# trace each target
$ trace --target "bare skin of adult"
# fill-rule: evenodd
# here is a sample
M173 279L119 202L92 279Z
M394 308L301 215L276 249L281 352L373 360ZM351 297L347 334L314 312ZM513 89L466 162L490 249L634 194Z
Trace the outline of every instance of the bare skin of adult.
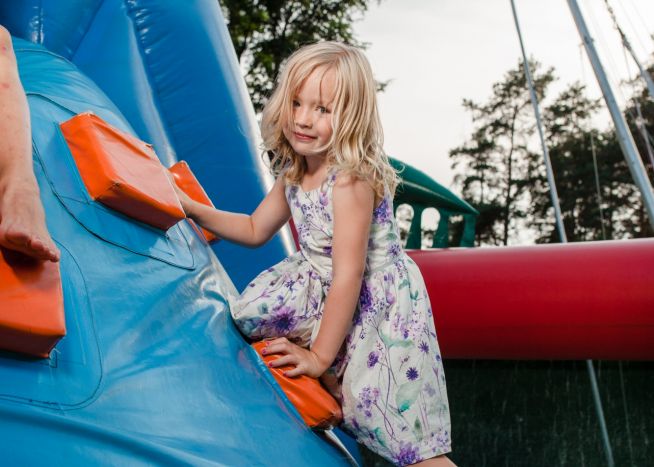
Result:
M39 194L39 188L32 167L32 152L29 110L25 94L19 78L16 61L9 32L0 25L0 246L17 251L39 260L59 261L60 254L46 227L45 216Z

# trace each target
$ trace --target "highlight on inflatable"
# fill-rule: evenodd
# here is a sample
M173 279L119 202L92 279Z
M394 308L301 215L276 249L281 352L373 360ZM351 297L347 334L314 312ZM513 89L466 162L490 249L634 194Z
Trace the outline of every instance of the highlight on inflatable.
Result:
M2 249L0 268L0 449L5 465L128 465L351 465L359 455L343 434L346 446L328 428L339 423L339 405L314 381L289 381L268 369L257 345L249 346L230 321L229 299L259 272L295 250L291 229L286 228L261 249L250 250L215 239L184 218L169 177L194 199L232 211L251 212L272 184L259 156L256 122L217 1L164 2L153 0L70 0L66 2L7 0L0 3L0 23L10 30L31 112L34 162L49 229L62 254L61 262L34 265ZM654 241L638 241L496 249L440 249L412 252L438 305L436 319L442 351L445 358L651 360L654 356ZM442 213L433 247L446 248L448 217L462 214L467 221L460 246L472 246L476 210L416 169L406 166L396 204L412 203L415 213L431 205ZM415 215L408 246L415 246L421 216Z
M310 425L326 427L337 421L333 398L326 414L315 399L303 399L310 411L296 409L252 347L246 343L230 321L227 301L255 272L285 257L294 247L288 230L256 252L217 241L211 250L203 233L185 219L164 168L171 167L176 183L192 196L235 210L252 210L265 193L269 179L259 159L255 121L217 2L91 1L62 2L1 2L0 23L10 30L32 118L34 164L51 233L62 253L61 263L29 264L3 250L0 262L0 344L0 448L5 465L165 465L350 465L352 459L334 436L311 430Z

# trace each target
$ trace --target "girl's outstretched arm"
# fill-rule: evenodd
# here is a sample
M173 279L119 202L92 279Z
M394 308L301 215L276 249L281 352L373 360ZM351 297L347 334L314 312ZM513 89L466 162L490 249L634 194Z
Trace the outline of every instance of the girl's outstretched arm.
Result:
M338 178L333 189L334 227L332 246L332 283L325 304L319 332L310 350L304 349L290 342L284 338L271 341L265 349L266 354L280 353L284 355L270 364L274 367L290 364L296 367L284 373L290 377L306 374L318 378L333 362L342 344L352 325L352 320L359 298L366 261L368 241L374 203L374 193L371 186L364 181L342 176Z
M260 246L269 240L289 219L291 215L284 191L284 181L281 175L275 182L274 186L251 215L242 214L219 210L194 201L185 194L172 181L186 215L204 228L210 231L220 238L247 246Z

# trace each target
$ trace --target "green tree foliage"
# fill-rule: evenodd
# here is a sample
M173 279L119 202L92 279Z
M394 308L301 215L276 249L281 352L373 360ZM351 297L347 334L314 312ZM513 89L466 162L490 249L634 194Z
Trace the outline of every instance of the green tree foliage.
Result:
M521 64L507 72L502 81L493 84L492 95L483 105L466 99L463 103L464 107L472 113L474 128L471 138L463 145L450 151L455 177L455 183L460 186L463 197L480 212L477 224L477 239L480 244L495 245L507 245L510 239L516 238L528 217L529 190L536 168L534 164L535 159L528 148L528 143L534 132L533 116L529 92L527 88L523 69ZM531 65L537 95L542 98L548 86L554 79L553 70L540 71L541 66L534 61Z
M583 85L574 84L559 95L552 104L545 108L543 114L546 139L556 183L567 238L571 241L597 239L596 234L602 235L601 217L606 213L600 211L600 199L597 192L593 156L593 149L597 158L600 152L604 155L607 142L597 131L591 129L591 119L599 107L599 100L589 100L583 93ZM555 227L554 214L549 186L545 176L544 163L532 186L532 200L531 211L533 218L531 225L535 227L537 232L536 242L556 242L560 240L558 232ZM600 180L607 180L609 164L603 163Z
M256 110L260 111L272 89L283 60L300 46L320 40L336 40L354 45L362 45L355 39L352 27L353 22L367 10L370 0L222 0L221 5L228 24L228 28L240 64L244 72L247 86Z
M600 110L600 101L587 98L581 85L573 84L561 93L543 112L548 146L556 182L567 237L569 241L585 241L639 236L639 229L634 221L634 217L640 205L640 195L634 184L629 170L616 139L615 133L611 129L602 131L592 128L592 118ZM548 185L543 170L531 189L532 195L531 211L532 217L530 224L537 232L536 242L559 242L559 237L554 227L554 217Z
M641 78L639 77L631 83L636 88L626 110L627 118L631 131L651 182L654 178L654 96L650 96ZM634 214L631 219L633 236L638 237L649 237L654 236L654 231L649 222L641 196L634 198ZM654 64L647 70L654 78Z
M535 122L521 66L505 74L504 80L493 85L493 93L485 105L464 101L464 106L473 113L474 130L468 142L450 152L456 174L455 182L459 184L464 198L481 212L476 235L479 244L493 245L506 244L518 238L520 230L524 237L543 243L559 241L542 155L534 132ZM569 241L582 241L653 236L641 199L612 129L601 130L593 127L593 121L601 107L600 100L588 99L581 84L576 83L569 86L544 107L543 116L545 131L567 237ZM627 115L636 115L636 106L640 106L643 121L651 135L653 129L654 105L644 93L635 94L627 110ZM553 69L540 73L538 63L532 67L540 103L547 102L547 87L555 79ZM651 175L651 165L647 156L644 139L640 138L632 118L632 131Z
M612 127L602 130L592 127L592 120L601 107L599 99L594 101L585 96L583 86L574 83L561 93L543 112L549 149L556 181L567 238L571 241L585 241L606 239L644 237L653 235L645 212L641 195L635 184ZM537 232L536 242L557 242L559 237L554 228L553 211L549 197L549 190L542 176L532 190L532 220L530 224ZM644 94L634 96L626 112L633 134L647 168L646 148L635 125L636 107L644 108L647 116L653 109L651 103ZM651 123L647 132L652 133Z

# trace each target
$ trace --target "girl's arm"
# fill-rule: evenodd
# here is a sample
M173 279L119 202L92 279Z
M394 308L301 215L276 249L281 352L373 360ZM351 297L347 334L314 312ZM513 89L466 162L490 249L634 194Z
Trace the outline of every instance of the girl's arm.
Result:
M286 376L292 377L304 374L318 378L333 362L352 325L352 320L359 298L366 261L368 241L374 203L374 192L367 182L346 177L339 177L333 189L334 227L332 250L332 283L325 304L319 332L310 350L303 349L284 338L271 341L263 352L267 354L279 353L286 354L270 363L274 367L292 364L295 368L286 372Z
M311 349L322 363L323 368L321 373L331 365L352 325L352 320L360 294L363 276L365 270L368 242L374 203L374 193L371 186L365 181L350 178L342 180L338 179L333 190L334 216L334 228L332 248L332 283L325 304L320 329Z
M187 216L206 229L223 239L247 246L260 246L269 240L289 219L291 215L284 191L284 181L282 175L276 180L272 189L251 215L242 214L219 210L202 204L192 200L173 183L183 208Z

